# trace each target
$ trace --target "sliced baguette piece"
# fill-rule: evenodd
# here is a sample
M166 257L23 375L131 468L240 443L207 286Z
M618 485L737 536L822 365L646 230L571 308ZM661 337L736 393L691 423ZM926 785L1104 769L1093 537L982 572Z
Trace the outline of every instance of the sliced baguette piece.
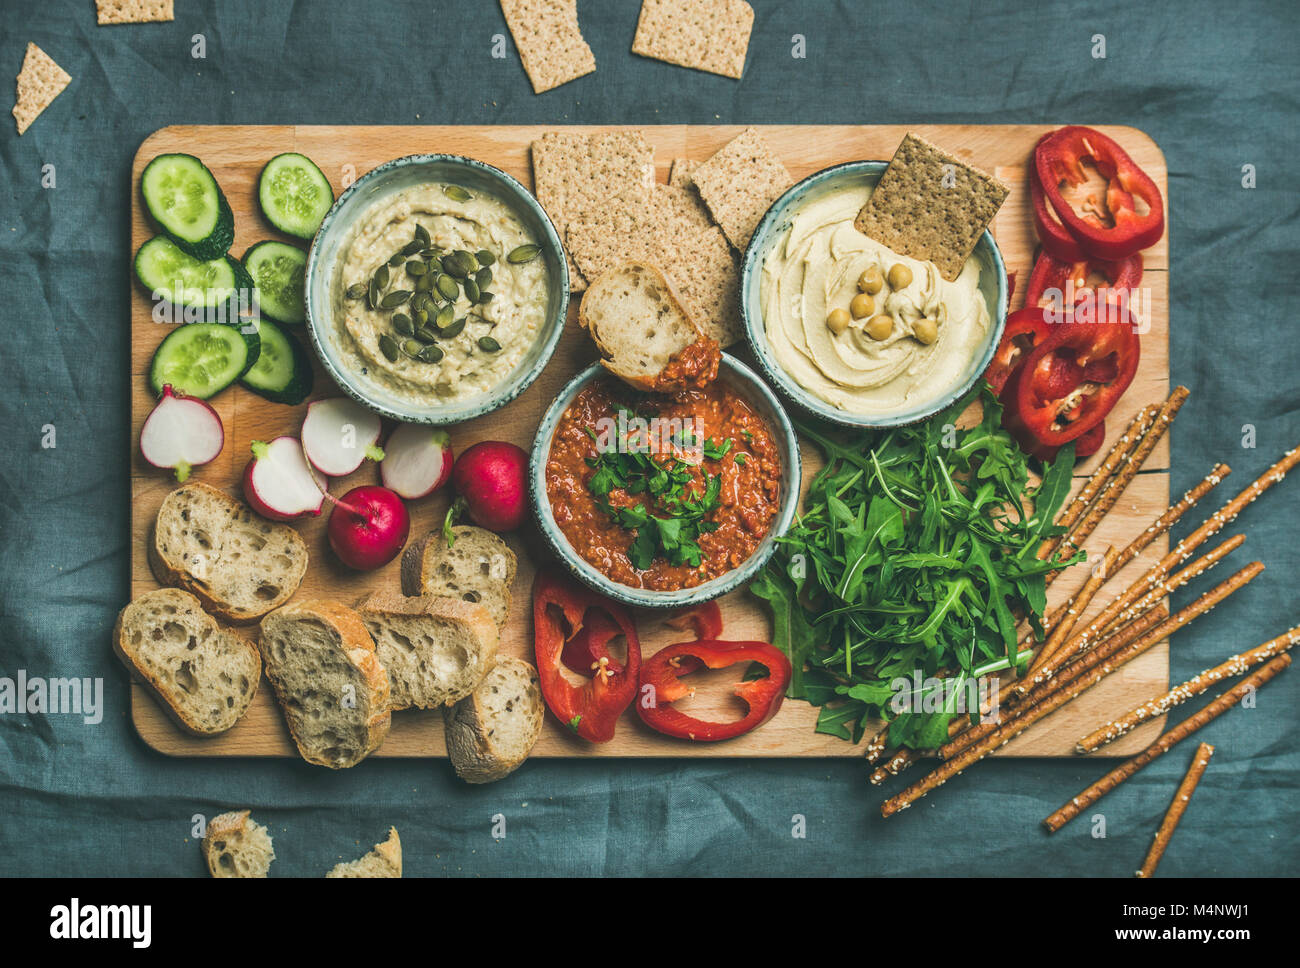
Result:
M375 845L374 849L356 861L339 863L326 874L326 878L402 878L402 855L400 839L395 828L390 827L389 836L385 842Z
M455 598L463 601L482 604L488 609L499 629L504 627L511 601L510 588L517 570L517 557L505 542L494 533L474 526L459 525L452 527L453 545L448 547L441 530L432 531L422 539L410 543L403 555L401 567L401 582L403 593L410 596L429 595Z
M250 811L246 809L217 816L207 823L205 836L202 842L202 851L211 875L215 878L266 878L275 856L272 840L267 828L250 819Z
M256 692L261 674L261 657L255 644L244 636L221 628L202 608L198 598L179 589L167 588L144 592L120 611L113 633L113 650L135 677L149 687L180 726L198 737L215 735L230 729L246 711Z
M356 607L375 644L378 659L387 672L390 685L390 708L396 710L411 708L429 709L455 703L469 694L495 662L499 632L490 610L480 604L439 596L406 597L392 592L375 592Z
M537 671L532 664L519 657L501 657L470 695L444 712L445 739L450 760L458 775L467 782L477 784L500 780L518 768L526 759L540 736L544 714L544 705Z
M337 769L354 766L380 745L390 728L389 683L385 670L376 657L373 642L357 612L335 601L310 600L289 605L267 615L261 622L260 646L266 671L300 754L310 763Z
M716 378L720 349L716 341L706 339L668 278L659 268L644 262L628 262L611 269L591 281L580 305L579 321L600 351L602 365L633 388L644 391L677 392L692 387L703 387ZM683 361L688 350L693 347L692 356L700 358L689 367L672 367L673 361Z
M160 584L182 588L198 597L208 611L225 620L241 624L251 623L288 601L298 589L309 563L306 545L293 527L260 519L248 506L224 492L201 482L191 482L172 491L159 507L147 553L151 567Z

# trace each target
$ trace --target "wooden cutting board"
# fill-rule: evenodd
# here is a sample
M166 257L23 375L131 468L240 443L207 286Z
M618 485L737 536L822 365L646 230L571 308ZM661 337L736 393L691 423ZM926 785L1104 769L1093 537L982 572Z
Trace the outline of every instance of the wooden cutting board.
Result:
M554 126L443 127L311 126L173 126L147 137L135 156L132 172L132 252L155 233L140 200L141 169L158 153L185 152L199 156L220 182L235 214L237 256L261 239L282 237L262 218L255 195L260 168L277 152L300 151L317 162L337 192L383 161L413 153L455 153L487 161L531 186L529 143ZM1021 303L1035 249L1025 178L1027 160L1036 141L1050 127L1023 125L896 125L888 126L760 126L761 131L796 179L837 163L860 159L889 159L905 133L911 130L1007 181L1012 191L992 227L1008 268L1019 278L1012 309ZM861 747L813 731L817 710L801 701L787 701L776 718L748 736L714 745L673 740L645 728L629 710L613 742L595 747L572 736L550 716L533 756L812 757L860 755ZM169 475L144 464L136 446L141 425L154 403L146 376L151 357L167 328L152 321L149 295L133 281L131 303L131 501L132 595L157 587L144 553L155 511L175 483ZM1069 756L1077 737L1168 686L1168 648L1161 644L1000 751L1009 756ZM132 684L133 721L143 741L162 753L187 756L296 756L266 680L241 723L220 737L202 740L180 732L142 685ZM576 329L576 298L563 337L549 366L528 391L504 409L450 430L457 453L480 439L505 439L531 450L540 415L566 381L595 357L592 346ZM217 461L196 471L195 478L236 493L252 440L297 433L305 407L276 406L236 385L211 400L226 426L226 446ZM1108 442L1144 404L1164 400L1168 393L1168 235L1144 254L1150 330L1143 337L1139 375L1108 420ZM327 547L324 517L297 523L312 561L297 598L328 597L352 604L374 589L398 589L398 561L372 573L358 574L340 566ZM1087 545L1093 552L1127 543L1169 505L1169 446L1165 440ZM665 182L673 158L704 160L743 129L732 126L652 126L639 128L655 148L657 176ZM501 652L531 658L530 589L541 540L527 531L507 537L521 559ZM445 756L440 712L398 712L378 756ZM722 599L727 638L771 640L770 622L762 604L743 590ZM1119 141L1168 196L1165 159L1153 141L1136 128L1101 128ZM729 708L726 671L701 680L701 694L691 701L696 715ZM413 536L437 526L446 510L444 494L411 504ZM1097 607L1136 577L1168 547L1162 537L1112 582ZM672 639L654 613L637 616L644 652L649 655ZM1162 729L1157 720L1106 748L1107 755L1128 755L1148 744ZM1050 589L1053 603L1068 597L1086 578L1085 566L1077 566ZM335 494L378 479L378 469L370 463L332 487ZM318 368L314 399L340 394ZM820 464L815 449L804 447L804 485ZM1076 468L1077 490L1099 456Z

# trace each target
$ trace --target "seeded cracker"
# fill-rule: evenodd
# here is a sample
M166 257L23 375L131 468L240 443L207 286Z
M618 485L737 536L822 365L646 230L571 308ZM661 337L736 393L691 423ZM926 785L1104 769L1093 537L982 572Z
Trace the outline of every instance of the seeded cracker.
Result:
M642 6L632 47L634 53L684 67L701 70L737 79L742 78L754 16L753 8L742 0L644 0Z
M525 70L529 77L535 93L540 94L596 70L594 55L582 36L577 19L577 0L500 0L500 4Z
M900 253L922 261L932 261L946 280L955 281L980 237L1008 195L1008 188L997 180L910 133L903 140L869 200L854 222L857 230Z
M610 200L629 195L647 199L654 187L654 151L639 132L623 130L588 135L575 132L548 132L531 145L535 192L539 201L555 223L562 240L566 237L570 221L579 214L596 212L610 205ZM570 256L571 290L576 293L586 288L586 282Z
M754 128L748 128L695 170L690 177L714 219L737 250L744 251L755 228L772 203L792 184L793 180L787 169Z
M174 0L96 0L98 25L107 25L156 22L169 22L174 20Z
M29 41L22 65L16 81L16 102L12 112L16 120L18 133L22 135L33 122L70 83L71 77L40 48Z

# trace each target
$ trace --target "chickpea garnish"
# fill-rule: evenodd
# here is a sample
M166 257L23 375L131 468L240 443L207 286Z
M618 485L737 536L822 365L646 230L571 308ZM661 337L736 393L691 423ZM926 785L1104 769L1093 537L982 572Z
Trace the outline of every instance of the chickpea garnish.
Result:
M842 308L836 308L830 312L827 318L827 326L835 335L839 335L843 333L849 325L851 320L849 311Z
M893 320L891 316L886 314L880 314L871 318L865 326L866 334L875 340L882 341L889 336L893 328Z
M861 319L870 315L874 312L875 305L873 297L865 293L860 293L852 299L849 307L851 315L855 319Z
M892 289L899 290L906 288L913 280L913 275L911 270L905 265L901 263L897 263L889 269L887 276L888 282Z

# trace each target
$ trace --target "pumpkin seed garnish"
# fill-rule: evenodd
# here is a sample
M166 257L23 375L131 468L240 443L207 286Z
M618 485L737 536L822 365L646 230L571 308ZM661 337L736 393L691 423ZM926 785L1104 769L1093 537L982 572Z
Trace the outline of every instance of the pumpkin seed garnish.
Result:
M425 344L420 340L413 338L407 338L401 344L401 350L405 355L415 358L424 348Z
M479 305L485 305L491 302L495 295L495 293L488 291L484 291L480 292Z
M418 278L427 274L429 270L428 265L422 261L414 260L406 263L405 269L408 275Z
M426 273L418 277L414 284L414 288L417 293L426 293L433 287L434 279L432 273L426 271Z
M406 244L401 251L404 257L409 257L422 249L425 245L420 240L416 239Z
M440 338L440 334L434 326L430 325L426 325L418 329L416 333L417 337L423 341L429 343L434 342Z
M483 249L474 254L477 261L481 266L486 267L490 266L495 263L496 257L490 251Z
M452 339L459 335L464 330L466 323L466 316L455 320L445 327L439 327L439 336L444 339Z
M441 308L438 312L435 318L435 325L441 330L447 328L451 324L454 319L454 308L448 305Z
M413 324L417 327L424 325L428 320L428 314L427 310L423 308L415 309L413 307L412 314Z
M380 288L377 277L372 277L368 285L368 302L369 308L373 310L378 308Z
M418 223L415 225L414 236L415 240L421 242L421 248L427 247L430 243L431 239L427 229L422 225Z
M438 363L444 358L444 352L440 347L435 344L429 344L418 353L416 358L422 362L431 363Z
M494 353L500 351L501 347L500 343L492 337L484 335L477 340L477 344L484 352Z
M479 270L475 275L475 281L480 290L486 288L493 281L493 274L491 269L484 267Z
M413 335L415 327L410 316L403 313L395 313L392 318L393 327L400 335L407 336Z
M400 354L400 350L397 341L387 334L380 334L378 341L379 347L386 359L390 362L395 362Z
M463 266L460 261L454 253L441 256L440 263L442 268L445 273L456 278L464 278L467 274Z
M541 251L541 246L531 243L518 246L507 255L507 261L512 264L522 264L527 263L536 258Z
M413 294L407 290L394 290L384 296L380 301L379 308L384 309L391 309L406 303Z
M368 287L366 283L355 283L347 288L346 292L346 296L351 299L359 299L363 297L367 294Z
M471 194L463 188L457 185L446 185L443 189L444 193L450 198L458 202L469 202L472 198Z
M460 290L456 280L449 275L443 275L438 278L437 286L438 290L444 298L454 301L459 297Z
M402 263L405 257L404 252L399 250L391 256L387 262L388 266L394 267Z
M390 272L389 268L386 264L380 266L376 271L373 278L380 289L386 288L390 280Z
M472 279L467 279L463 281L464 294L471 304L477 303L480 295L480 291L476 282Z

